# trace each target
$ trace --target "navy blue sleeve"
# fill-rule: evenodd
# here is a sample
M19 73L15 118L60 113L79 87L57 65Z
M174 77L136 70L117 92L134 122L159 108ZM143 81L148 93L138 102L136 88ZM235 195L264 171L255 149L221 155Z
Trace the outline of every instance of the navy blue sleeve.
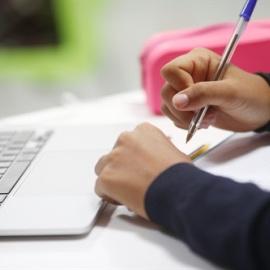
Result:
M193 165L184 163L180 163L173 166L165 171L157 177L148 190L145 199L145 207L150 220L166 228L175 234L189 245L192 250L211 261L220 265L234 269L253 270L264 269L270 269L270 193L262 190L253 184L249 183L238 183L230 179L213 175L201 170Z
M268 83L270 86L270 73L256 73L259 75L263 77Z

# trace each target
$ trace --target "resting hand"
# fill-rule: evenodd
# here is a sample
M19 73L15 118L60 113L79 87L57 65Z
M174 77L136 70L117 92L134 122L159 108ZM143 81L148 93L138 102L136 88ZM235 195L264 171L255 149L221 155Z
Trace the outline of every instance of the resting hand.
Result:
M136 127L134 131L122 133L117 140L113 149L109 154L100 158L95 167L95 171L98 176L95 189L96 193L103 199L116 204L123 204L142 217L147 218L144 206L144 198L148 188L156 177L163 171L176 163L183 162L192 163L189 157L178 150L165 135L157 128L149 124L142 124Z
M215 53L206 49L199 48L193 50L189 53L179 57L167 64L162 68L161 73L166 82L161 91L163 102L161 110L166 115L179 127L187 129L194 115L194 111L207 105L211 105L202 123L201 127L206 128L210 125L229 130L236 131L248 131L257 129L267 123L270 119L270 88L266 81L260 76L246 72L233 65L229 65L223 79L219 81L212 81L218 65L222 58Z

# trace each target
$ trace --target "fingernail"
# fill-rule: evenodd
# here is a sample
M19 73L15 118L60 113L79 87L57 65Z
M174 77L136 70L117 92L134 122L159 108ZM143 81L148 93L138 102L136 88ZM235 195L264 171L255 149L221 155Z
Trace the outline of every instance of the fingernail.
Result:
M189 101L189 97L185 94L178 94L174 96L172 102L173 100L173 104L175 108L183 108L188 105Z

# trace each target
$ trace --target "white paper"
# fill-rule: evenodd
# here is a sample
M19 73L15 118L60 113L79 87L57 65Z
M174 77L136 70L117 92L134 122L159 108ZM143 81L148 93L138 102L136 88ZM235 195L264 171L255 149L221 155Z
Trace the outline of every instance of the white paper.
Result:
M270 168L269 164L270 156L270 133L257 134L252 132L239 134L234 135L220 145L213 149L207 154L197 160L196 165L204 170L217 175L228 177L240 182L252 182L265 189L270 190Z

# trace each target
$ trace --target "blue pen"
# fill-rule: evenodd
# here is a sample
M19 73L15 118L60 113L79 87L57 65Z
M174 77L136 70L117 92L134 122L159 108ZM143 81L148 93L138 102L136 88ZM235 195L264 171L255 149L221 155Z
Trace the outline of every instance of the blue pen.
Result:
M235 29L231 38L228 44L225 49L218 67L213 80L215 81L220 80L223 78L226 68L228 65L236 48L240 38L246 27L249 21L256 4L257 0L247 0L239 16L239 19ZM209 106L208 105L203 108L199 110L197 110L190 124L186 140L186 144L190 140L199 128L204 116L207 111Z

